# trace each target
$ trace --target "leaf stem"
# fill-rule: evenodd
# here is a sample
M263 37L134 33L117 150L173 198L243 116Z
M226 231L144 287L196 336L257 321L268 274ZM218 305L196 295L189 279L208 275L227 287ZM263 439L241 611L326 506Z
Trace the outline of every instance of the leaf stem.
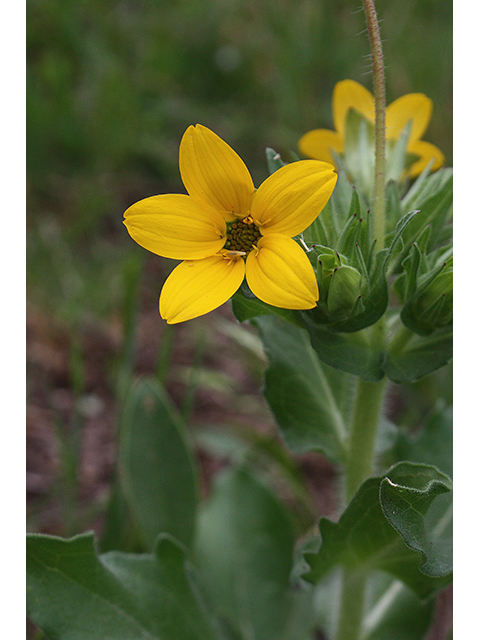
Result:
M363 0L372 57L374 98L375 104L375 175L374 198L374 232L378 249L383 249L385 240L385 161L386 133L385 114L386 106L385 79L383 53L380 32L374 0Z

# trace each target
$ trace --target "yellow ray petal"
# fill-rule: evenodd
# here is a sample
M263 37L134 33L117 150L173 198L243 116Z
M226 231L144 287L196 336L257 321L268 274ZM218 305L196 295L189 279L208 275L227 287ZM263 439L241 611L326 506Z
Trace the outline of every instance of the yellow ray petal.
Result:
M432 100L423 94L419 93L403 95L386 107L386 135L388 139L397 139L409 121L411 119L410 141L420 140L430 121L433 105Z
M331 164L315 160L302 160L287 165L277 170L262 183L255 194L252 205L251 215L255 222L260 228L263 235L271 233L280 233L292 236L300 233L309 226L322 210L333 192L337 177Z
M352 80L345 80L337 83L334 88L332 101L333 119L335 127L343 139L345 135L345 124L348 111L353 108L366 117L369 121L374 121L375 115L375 107L373 95L364 87L360 84Z
M223 214L226 220L231 220L240 215L247 215L249 210L254 191L253 181L248 170L243 161L231 147L212 131L201 125L188 127L182 139L180 146L179 163L182 180L189 194L196 199L207 202Z
M412 165L408 171L408 176L413 177L419 175L432 159L433 157L434 161L430 171L436 171L444 165L445 159L444 154L437 147L430 143L422 140L417 140L409 144L407 150L408 152L413 153L419 156L419 159L414 163Z
M319 297L317 284L314 272L306 255L299 245L292 239L280 234L270 234L259 239L257 252L253 251L247 256L246 265L246 275L248 284L253 293L264 302L277 307L288 309L309 309L314 307Z
M336 164L331 153L331 149L339 153L343 151L344 142L340 134L334 131L323 129L317 129L308 132L301 137L298 143L298 146L302 154L308 157L334 164Z
M242 258L227 260L220 255L216 255L200 260L183 262L175 268L167 279L161 293L159 305L161 316L170 324L181 322L206 314L226 302L239 289L245 274L245 264Z
M206 204L200 205L187 195L177 194L166 194L146 198L132 205L124 214L124 222L132 238L139 244L146 249L164 257L175 259L200 259L217 253L224 245L226 234L226 223L220 213Z

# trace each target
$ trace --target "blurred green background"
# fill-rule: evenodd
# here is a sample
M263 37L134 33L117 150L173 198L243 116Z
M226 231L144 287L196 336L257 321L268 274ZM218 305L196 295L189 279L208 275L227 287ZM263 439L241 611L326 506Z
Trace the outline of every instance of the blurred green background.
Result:
M108 313L121 295L116 276L128 253L136 250L121 224L123 210L137 199L160 192L183 191L178 171L178 144L185 129L194 122L209 126L230 143L246 161L257 185L267 175L263 149L270 145L287 158L302 134L313 127L332 127L331 96L335 82L350 77L371 87L368 39L360 3L343 0L70 0L28 0L27 5L27 64L28 290L31 300L71 319L84 312ZM425 138L442 148L450 165L452 160L452 3L448 0L379 0L377 4L384 44L388 102L405 93L422 91L434 100L434 117ZM72 275L65 286L66 270ZM104 246L111 239L115 246Z
M124 392L134 374L153 372L166 381L174 398L182 398L182 410L187 418L196 408L193 389L208 388L210 396L203 396L203 420L216 421L222 408L272 426L259 394L263 362L258 343L234 323L227 309L176 328L168 329L158 315L158 292L173 262L148 254L130 239L122 223L122 212L136 200L158 193L183 191L178 169L178 149L181 136L189 124L202 123L221 135L244 159L257 185L266 177L265 146L274 147L287 160L303 132L316 127L332 128L331 97L335 83L349 77L372 88L369 48L361 2L339 0L27 0L27 416L30 528L65 533L85 530L86 515L69 528L72 502L80 498L87 505L107 488L115 457L115 428ZM425 138L443 150L450 165L452 161L452 3L448 0L378 0L386 66L388 102L408 92L423 92L434 100L434 116ZM429 390L425 389L412 392L421 412Z

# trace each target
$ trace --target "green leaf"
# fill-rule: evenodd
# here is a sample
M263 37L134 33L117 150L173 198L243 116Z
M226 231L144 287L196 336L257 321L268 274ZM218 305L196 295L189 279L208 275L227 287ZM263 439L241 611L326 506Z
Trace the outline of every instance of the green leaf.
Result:
M435 409L426 420L424 425L417 429L414 434L400 433L395 444L392 452L397 460L403 460L434 465L441 471L452 478L453 472L453 416L452 407Z
M435 330L428 336L419 336L405 327L404 331L407 337L400 348L388 348L383 366L388 377L395 382L399 383L418 380L424 376L446 365L453 356L453 335L451 326Z
M330 381L311 344L306 331L272 316L265 316L257 319L256 323L260 330L262 340L269 363L265 376L264 394L274 414L284 439L289 448L296 453L314 450L322 451L329 458L337 461L342 459L346 428L342 414L332 389ZM342 374L336 372L338 385Z
M421 552L425 559L419 570L426 575L433 577L443 577L452 572L452 538L451 523L452 507L451 498L452 484L449 477L428 465L408 463L401 463L380 482L380 501L384 514L392 526L396 529L410 549ZM430 507L438 496L441 496L435 508ZM431 508L433 512L427 519L427 514ZM442 496L448 492L449 496Z
M185 441L183 423L160 383L155 378L145 378L135 384L127 398L121 427L119 456L120 474L123 490L146 545L151 548L159 533L169 533L188 547L192 543L197 504L196 477L190 452Z
M196 545L196 561L209 605L233 630L237 637L250 637L260 640L280 639L292 613L292 601L288 583L293 562L294 538L289 518L284 508L270 491L245 470L229 468L216 478L212 495L200 512Z
M157 542L154 554L135 555L112 552L99 556L95 552L93 533L86 533L67 540L58 537L32 534L27 536L27 614L52 640L98 640L102 638L113 640L212 640L217 638L203 609L191 587L185 571L185 554L183 548L171 538L163 536Z
M426 537L421 538L420 534L422 521L426 530L434 530L448 515L448 511L435 510L431 522L428 508L435 497L448 490L448 478L434 467L405 462L392 467L383 477L370 478L362 484L338 522L333 522L325 518L320 519L319 527L322 538L322 543L318 553L304 555L312 570L304 577L311 582L317 582L327 576L331 570L338 566L344 566L353 570L382 570L401 580L417 593L418 597L424 597L449 583L451 579L447 574L432 574L431 567L439 568L444 560L434 550L428 557L423 547ZM379 498L380 488L400 484L405 490L417 496L415 512L408 512L403 516L393 507L386 514ZM425 574L425 567L429 570L432 575ZM412 529L408 530L408 523L412 523ZM423 572L418 569L422 564Z
M245 290L242 284L242 290L237 291L231 299L233 313L239 322L243 322L260 316L269 315L277 315L297 325L302 326L301 320L298 316L295 311L274 307L263 302L254 296L248 297L241 291Z
M307 313L303 313L302 316L310 336L311 344L321 361L334 368L359 376L368 381L374 382L380 380L384 375L383 365L384 353L375 346L371 345L368 335L365 330L347 333L334 332L313 322Z

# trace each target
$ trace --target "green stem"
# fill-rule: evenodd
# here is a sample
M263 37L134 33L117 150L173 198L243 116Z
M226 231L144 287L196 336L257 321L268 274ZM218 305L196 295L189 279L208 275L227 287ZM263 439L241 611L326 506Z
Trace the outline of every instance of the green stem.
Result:
M359 378L345 470L345 496L347 504L360 486L373 473L376 441L386 389L386 377L378 382L368 382ZM363 0L372 57L375 110L375 175L373 212L374 216L374 234L378 250L383 249L385 244L385 177L386 155L386 108L385 79L382 44L374 0ZM360 640L364 609L364 600L367 575L344 568L341 599L337 633L337 640ZM383 317L372 330L371 337L381 344L385 343L385 322Z
M405 347L413 336L414 336L413 332L406 327L402 324L391 340L389 346L389 352L394 354L402 352Z
M347 504L363 481L369 477L373 471L376 439L384 400L386 384L386 377L378 382L368 382L359 378L353 418L350 436L349 449L346 466L345 495Z
M375 447L382 411L386 386L386 377L378 382L367 382L359 377L349 442L349 448L345 470L345 498L347 505L364 480L371 476L374 468ZM342 580L342 588L336 640L359 640L364 614L364 599L367 574L350 570L344 566Z
M342 584L340 612L336 634L337 640L358 640L360 637L361 626L364 615L364 598L366 579L366 575L364 572L360 573L351 572L347 569L344 569L342 577Z
M374 199L374 231L378 249L384 248L385 230L385 159L386 137L385 112L386 106L385 81L383 54L380 32L374 0L363 0L372 57L374 98L375 102L375 176Z

